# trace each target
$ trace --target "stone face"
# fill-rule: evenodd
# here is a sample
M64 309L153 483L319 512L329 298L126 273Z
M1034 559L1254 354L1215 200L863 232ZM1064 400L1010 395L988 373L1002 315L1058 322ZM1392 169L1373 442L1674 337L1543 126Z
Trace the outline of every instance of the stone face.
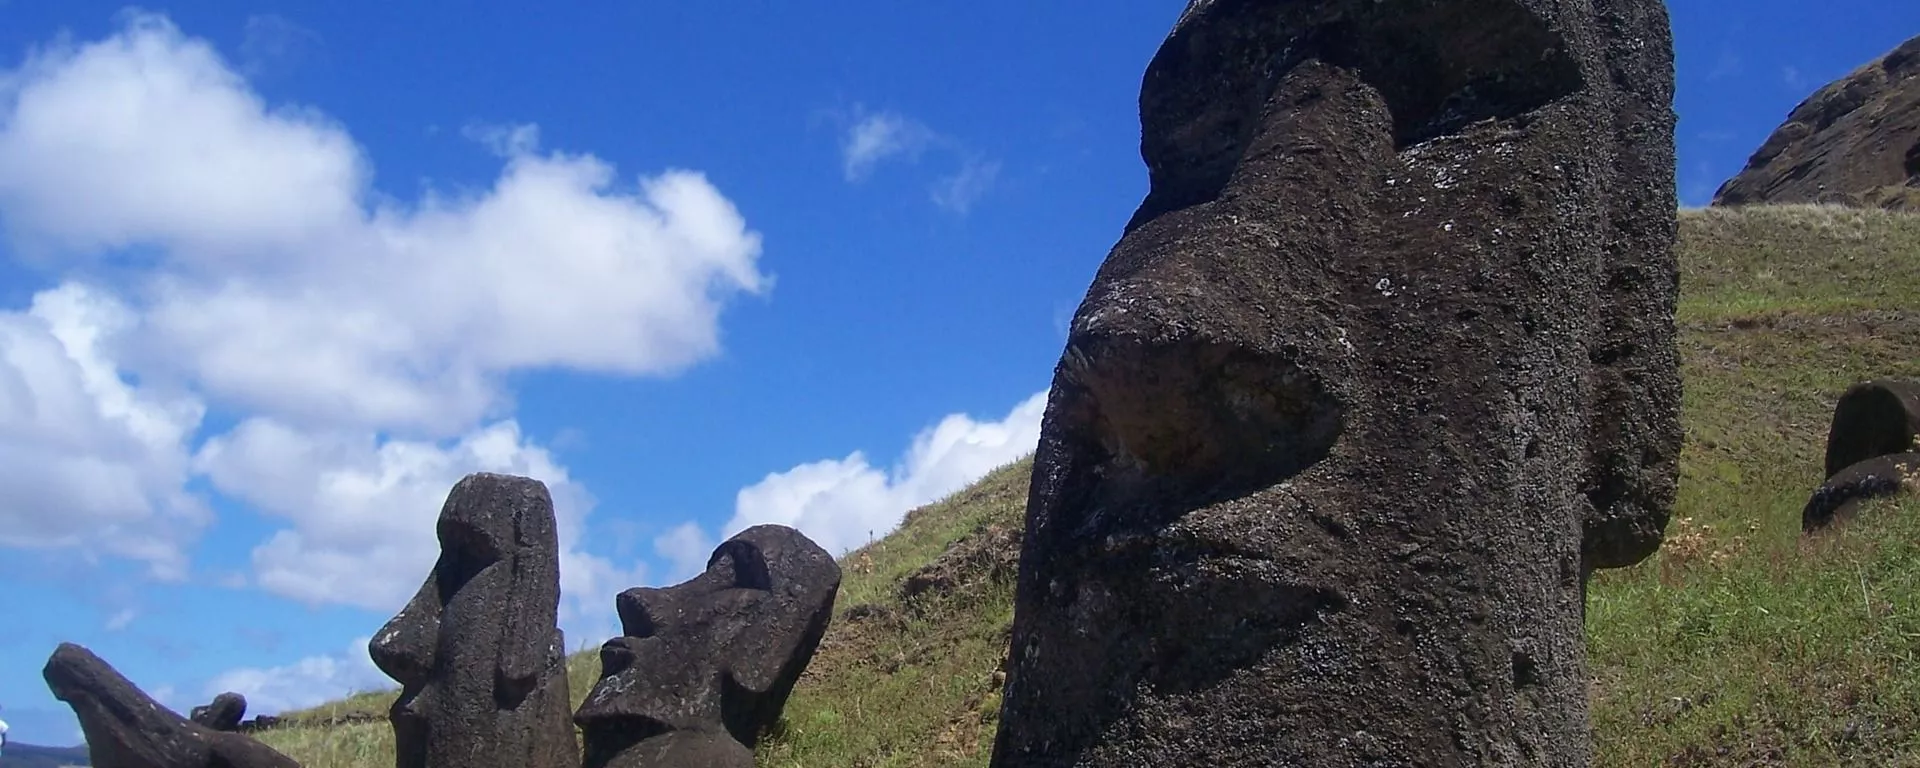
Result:
M1843 394L1836 405L1827 443L1825 469L1828 478L1860 462L1880 456L1920 450L1915 436L1920 436L1920 382L1899 380L1875 380L1854 385Z
M571 725L563 639L557 624L559 586L556 520L545 484L528 478L476 472L456 483L444 504L436 526L442 552L417 595L373 637L369 649L376 666L403 685L389 716L395 731L397 768L571 768L579 765L578 743Z
M1862 502L1872 499L1907 494L1920 494L1920 453L1898 453L1878 456L1853 464L1828 478L1814 493L1803 510L1803 532L1815 532L1836 521L1851 516Z
M1883 57L1820 89L1796 107L1749 160L1745 169L1718 189L1713 205L1724 206L1763 203L1835 203L1920 211L1920 38L1913 38Z
M1141 89L1142 144L1151 190L1092 282L1055 373L1031 487L995 766L1277 765L1582 766L1590 762L1582 622L1586 572L1636 563L1657 549L1671 508L1681 434L1673 310L1676 294L1672 49L1664 6L1656 0L1203 0L1192 3L1149 67Z
M232 692L224 692L217 695L210 704L193 708L189 719L195 723L217 731L237 731L245 713L247 704L243 695Z
M746 530L716 547L703 574L671 588L634 588L619 594L616 603L624 634L601 648L602 675L574 718L583 730L587 768L694 768L698 766L752 766L752 749L760 734L775 721L828 626L841 577L839 566L826 551L792 528L764 524Z
M97 768L300 768L297 762L246 736L218 731L188 720L154 701L106 662L82 646L62 642L43 667L43 676L56 698L68 704L78 717L87 743L91 764Z

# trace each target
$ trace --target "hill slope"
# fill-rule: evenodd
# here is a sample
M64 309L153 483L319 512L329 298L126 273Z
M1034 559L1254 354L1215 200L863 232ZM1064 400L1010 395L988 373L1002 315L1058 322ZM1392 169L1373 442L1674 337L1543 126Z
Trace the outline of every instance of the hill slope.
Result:
M1859 522L1808 542L1800 537L1800 508L1821 479L1824 436L1834 400L1851 382L1878 376L1920 377L1920 214L1807 206L1688 210L1681 214L1682 298L1680 312L1687 436L1678 509L1663 550L1637 568L1599 573L1591 584L1588 616L1595 746L1599 765L1920 765L1920 532L1920 500L1872 506ZM945 501L913 512L897 532L842 559L845 580L834 625L759 758L765 766L985 766L998 708L998 670L1011 617L1010 559L1026 501L1028 462L1001 469ZM381 710L392 694L372 694L292 716L315 724L269 732L263 738L314 768L362 768L392 764L384 723L319 724L332 715ZM573 659L574 694L583 697L597 671L591 653Z
M1801 103L1750 158L1747 167L1717 190L1713 205L1775 204L1826 202L1920 210L1920 38L1913 38L1893 51L1818 90Z

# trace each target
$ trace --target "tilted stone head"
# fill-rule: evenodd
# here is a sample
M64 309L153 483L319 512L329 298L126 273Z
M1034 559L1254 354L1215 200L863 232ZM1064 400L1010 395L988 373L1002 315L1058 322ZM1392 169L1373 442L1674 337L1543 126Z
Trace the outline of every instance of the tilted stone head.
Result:
M841 577L839 566L825 550L792 528L765 524L744 531L716 547L703 574L671 588L634 588L620 594L616 602L624 633L601 647L602 676L575 716L585 736L586 767L752 766L752 748L761 732L775 721L826 630Z
M189 719L198 724L219 731L235 731L244 717L247 705L246 699L241 694L233 692L224 692L217 695L210 704L192 708Z
M1681 432L1673 312L1676 290L1671 39L1659 0L1196 0L1148 66L1141 92L1142 148L1151 188L1080 304L1052 385L1027 513L996 765L1585 765L1588 759L1582 614L1587 571L1633 564L1657 549L1671 508Z
M101 768L300 768L298 763L247 736L219 731L197 724L160 705L88 648L63 642L44 665L43 676L56 698L70 705L78 718L87 743L91 765Z
M529 478L477 472L460 480L450 492L436 524L442 553L418 593L370 642L369 652L377 667L402 684L402 693L389 712L395 735L397 768L570 768L579 764L578 745L570 721L563 638L557 627L559 587L556 523L549 493L543 483Z

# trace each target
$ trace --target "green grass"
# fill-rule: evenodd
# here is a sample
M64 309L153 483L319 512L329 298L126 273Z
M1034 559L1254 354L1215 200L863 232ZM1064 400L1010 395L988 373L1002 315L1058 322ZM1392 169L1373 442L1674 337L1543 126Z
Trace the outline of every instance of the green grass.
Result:
M1809 540L1800 535L1800 510L1821 479L1825 434L1837 395L1859 380L1884 376L1920 377L1920 216L1868 210L1789 206L1688 212L1683 215L1681 330L1686 440L1674 521L1661 551L1639 567L1597 574L1589 591L1588 629L1596 753L1605 766L1696 765L1885 766L1920 764L1920 556L1920 501L1872 506L1857 523Z
M1595 751L1600 766L1920 766L1920 500L1872 506L1857 521L1810 540L1799 535L1799 511L1821 476L1823 443L1834 400L1850 383L1879 376L1920 377L1920 215L1807 206L1688 210L1681 215L1682 298L1679 309L1687 439L1676 516L1662 550L1640 566L1597 574L1590 587L1588 627ZM989 578L947 595L901 600L898 584L955 543L994 526L1018 529L1031 465L1023 462L1000 470L946 501L912 512L898 531L842 558L845 577L834 623L776 730L759 747L759 763L775 767L984 766L995 726L999 667L1011 618L1011 584ZM312 724L270 732L264 739L312 768L384 768L392 763L388 735L381 724L324 725L335 712L383 711L392 693L372 693L291 716ZM569 662L574 696L585 696L598 668L590 652Z

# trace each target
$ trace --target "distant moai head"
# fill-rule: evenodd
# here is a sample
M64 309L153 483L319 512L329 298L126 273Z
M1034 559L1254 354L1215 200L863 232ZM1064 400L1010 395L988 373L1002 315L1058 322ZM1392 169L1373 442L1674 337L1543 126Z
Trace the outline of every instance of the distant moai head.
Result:
M558 544L551 499L544 484L528 478L476 472L459 481L448 496L436 525L442 553L415 597L373 637L368 650L377 667L402 684L402 693L390 711L398 768L454 768L578 766L578 746L569 721L563 638L556 625L559 599Z
M616 604L624 632L601 647L602 676L574 718L585 735L585 766L678 766L694 754L726 764L751 765L751 749L760 733L773 723L827 628L841 576L839 566L825 550L792 528L765 524L744 531L715 548L702 575L670 588L634 588L619 594Z

